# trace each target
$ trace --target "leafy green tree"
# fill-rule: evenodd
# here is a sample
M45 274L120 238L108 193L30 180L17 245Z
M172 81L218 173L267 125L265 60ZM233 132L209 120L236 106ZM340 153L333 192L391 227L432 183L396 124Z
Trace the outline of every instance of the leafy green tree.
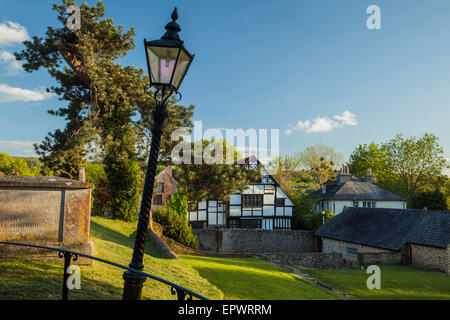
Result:
M269 166L276 167L277 171L273 176L287 196L291 199L298 196L301 172L300 171L300 165L301 163L297 154L293 156L278 157L272 160Z
M439 146L437 137L432 134L425 133L421 138L412 137L408 138L404 138L399 133L393 139L382 146L388 155L388 166L397 177L403 192L408 198L412 198L419 189L433 182L434 178L441 175L443 170L448 167L446 164L446 160L443 155L443 148Z
M337 152L331 147L324 146L320 144L316 144L316 145L308 147L298 155L301 167L304 169L302 173L302 179L310 184L313 188L318 189L320 188L322 184L331 179L331 180L335 179L336 173L342 163L343 155Z
M137 200L141 182L140 165L149 151L138 147L146 144L144 140L153 124L151 116L156 104L146 89L149 82L148 76L144 76L144 71L133 66L122 66L118 61L134 48L134 28L124 31L122 26L115 27L113 19L105 17L105 9L103 2L90 6L85 2L80 7L82 24L79 30L69 30L65 25L68 16L67 7L77 3L71 0L64 0L62 5L52 5L62 26L58 28L48 27L45 38L34 36L32 40L24 42L26 49L16 55L17 59L24 62L23 67L28 72L34 72L44 67L56 81L57 85L46 90L59 96L60 101L66 101L67 105L48 113L65 118L67 122L65 130L56 130L48 135L42 143L35 146L36 150L44 163L44 172L72 178L76 176L80 167L85 165L92 143L100 150L104 161L110 196L109 210L117 218L130 219L136 215L138 204ZM167 120L163 140L163 146L168 146L170 139L171 131L181 126L189 127L194 106L187 108L176 104L172 98L167 108L170 116ZM166 155L168 147L163 147L162 155Z
M410 201L410 207L414 209L421 209L426 208L430 210L447 210L447 203L445 195L437 189L432 191L424 191L418 192L414 194Z
M351 154L348 165L351 173L361 178L364 178L369 169L372 169L372 174L377 180L379 184L384 186L388 185L392 185L393 176L389 166L388 153L385 149L372 142L369 144L359 145Z
M27 164L25 160L21 158L15 158L5 153L0 153L0 171L7 175L10 175L14 173L21 176L30 176L33 174L32 173Z
M445 193L443 187L445 182L442 173L445 168L447 168L446 161L443 155L443 149L439 146L437 137L432 134L425 133L422 137L418 138L414 137L406 138L399 134L389 141L380 145L373 143L369 145L361 145L355 149L350 157L349 165L351 172L363 178L368 169L371 168L380 185L390 190L405 196L410 200L414 197L416 197L418 192L428 192L438 189Z
M223 141L217 142L213 140L209 141L203 140L200 148L196 148L194 144L199 142L185 143L184 148L180 153L180 157L185 157L186 162L181 163L174 168L175 176L180 188L180 191L188 197L189 201L200 202L209 198L226 201L233 194L238 190L241 192L247 188L251 181L256 181L259 177L259 170L255 169L243 169L239 164L227 164L227 157L232 156L236 161L238 157L237 152ZM208 163L195 164L194 158L196 154L195 149L199 150L197 156L205 154L209 154L217 159L223 159L218 163ZM189 154L185 154L184 151L194 151ZM231 152L227 152L227 148L231 148Z

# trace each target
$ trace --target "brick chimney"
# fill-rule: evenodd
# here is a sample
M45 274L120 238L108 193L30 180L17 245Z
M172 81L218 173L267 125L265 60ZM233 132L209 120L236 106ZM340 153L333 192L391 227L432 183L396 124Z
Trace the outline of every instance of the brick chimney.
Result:
M372 171L372 170L370 167L365 175L365 180L366 182L370 182L370 183L374 182Z
M342 184L346 182L350 182L352 176L349 170L349 167L345 165L341 168L341 169L337 176L337 180L339 184Z

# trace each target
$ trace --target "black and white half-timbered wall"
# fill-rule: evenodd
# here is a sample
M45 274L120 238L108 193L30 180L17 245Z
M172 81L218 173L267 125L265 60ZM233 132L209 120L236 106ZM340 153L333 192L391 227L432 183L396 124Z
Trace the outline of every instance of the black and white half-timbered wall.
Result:
M262 177L260 181L253 183L242 193L238 192L232 195L228 202L218 201L213 199L197 203L190 203L188 217L189 221L194 228L202 228L206 227L256 229L272 230L281 229L290 230L294 206L291 200L286 196L272 176L267 172L259 161L254 157L247 158L243 170L247 167L257 167L262 168Z

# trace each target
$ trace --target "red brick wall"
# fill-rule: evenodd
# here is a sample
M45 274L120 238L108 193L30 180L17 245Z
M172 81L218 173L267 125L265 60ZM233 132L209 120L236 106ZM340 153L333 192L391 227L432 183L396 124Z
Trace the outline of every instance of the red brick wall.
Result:
M155 184L158 188L158 185L162 183L163 185L163 191L162 193L157 191L157 188L155 191L153 196L152 205L152 211L153 211L165 205L166 201L168 201L171 195L173 195L177 190L176 184L172 178L172 171L171 167L167 167L159 174L158 174L155 180ZM156 205L155 198L160 195L162 196L162 205Z

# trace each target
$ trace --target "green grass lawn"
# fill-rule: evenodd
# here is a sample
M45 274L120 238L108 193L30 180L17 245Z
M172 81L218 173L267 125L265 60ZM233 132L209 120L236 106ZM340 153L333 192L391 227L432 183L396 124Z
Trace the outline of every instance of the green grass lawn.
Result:
M339 291L360 299L380 299L389 300L404 299L413 300L417 299L421 300L430 299L450 299L450 276L443 274L431 272L427 272L416 268L403 266L391 265L380 266L381 270L381 290L372 289L372 290L367 289L366 284L367 279L370 275L364 270L323 270L317 269L307 270L303 270L303 272L331 286L335 289Z
M320 299L337 299L337 297L265 262L255 258L215 258L181 255L181 260L164 259L155 245L148 241L144 258L145 272L155 275L190 289L211 299L301 299L305 300ZM332 286L336 289L359 298L368 299L450 299L450 277L442 274L427 272L412 268L399 266L382 266L381 290L368 290L365 286L368 275L362 270L305 270L304 272ZM61 258L60 264L34 260L0 259L0 299L61 299L63 266ZM96 217L91 217L91 237L94 241L96 250L94 256L125 265L130 261L134 244L136 224ZM81 290L70 290L69 299L121 299L123 284L122 276L123 270L97 261L93 266L81 266ZM142 295L146 299L174 299L170 292L171 287L147 278Z
M225 295L226 299L242 299L281 300L313 300L338 299L340 298L312 285L298 278L275 267L268 263L255 258L218 258L204 257L181 255L180 257L200 273L200 275L221 290Z
M61 299L63 265L59 264L40 261L35 261L4 259L0 259L0 299ZM91 237L94 241L96 250L94 256L115 262L127 266L131 259L135 236L136 224L96 217L91 217ZM162 259L160 253L151 243L147 243L144 260L145 272L158 276L194 291L212 299L223 299L223 293L200 276L198 272L182 260L176 260ZM123 270L100 262L94 262L94 266L81 266L81 290L70 290L68 299L121 299L123 284L122 276ZM170 292L170 287L166 285L147 278L144 286L143 297L149 299L174 299Z

